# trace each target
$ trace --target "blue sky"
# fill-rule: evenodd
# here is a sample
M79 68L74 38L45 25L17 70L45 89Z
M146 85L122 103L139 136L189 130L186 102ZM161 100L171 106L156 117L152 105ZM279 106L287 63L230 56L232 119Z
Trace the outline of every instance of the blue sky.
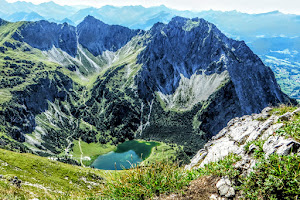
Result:
M99 7L106 5L124 6L127 5L142 5L146 7L160 5L164 4L168 7L180 10L193 10L197 11L213 9L214 10L220 10L224 11L235 10L248 13L260 13L278 10L284 13L291 13L300 15L300 0L52 0L55 2L62 5L86 5L90 6ZM31 2L36 4L49 1L50 0L22 0L25 1ZM6 0L9 2L14 2L18 0Z

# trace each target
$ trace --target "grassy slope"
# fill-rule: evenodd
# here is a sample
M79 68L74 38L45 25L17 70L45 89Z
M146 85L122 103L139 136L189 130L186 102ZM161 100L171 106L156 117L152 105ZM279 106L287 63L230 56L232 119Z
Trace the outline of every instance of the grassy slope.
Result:
M46 158L40 157L30 154L22 154L0 149L0 174L4 176L0 180L0 199L5 199L20 198L31 199L36 197L45 198L56 199L59 197L67 197L77 199L81 199L85 197L92 196L99 192L99 187L103 182L102 177L109 177L104 171L96 170L88 168L84 168L61 163L59 162L50 160ZM16 176L22 181L22 185L20 189L11 185L10 180Z
M147 160L154 162L147 167L141 167L136 169L119 171L106 171L80 167L66 164L30 154L22 154L0 149L0 175L4 175L0 180L0 199L31 199L35 198L46 199L84 199L89 197L98 198L103 196L109 199L113 198L120 199L133 195L132 198L137 199L142 196L149 197L154 196L159 193L167 193L177 191L189 182L187 174L175 164L169 162L155 162L158 157L158 161L162 161L165 156L168 157L168 153L173 152L174 148L162 143L154 150ZM11 184L11 180L16 176L22 181L21 188ZM153 142L138 141L142 143L149 143L151 146L155 146ZM118 189L122 189L122 193L116 194ZM117 182L118 188L114 188ZM129 189L135 193L130 193ZM152 157L154 153L156 156Z

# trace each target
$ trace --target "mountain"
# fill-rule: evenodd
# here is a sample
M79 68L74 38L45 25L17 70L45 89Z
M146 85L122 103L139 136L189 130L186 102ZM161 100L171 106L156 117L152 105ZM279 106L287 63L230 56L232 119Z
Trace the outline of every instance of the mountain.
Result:
M262 55L260 49L267 49L260 44L262 38L272 41L276 38L287 38L292 39L296 37L300 37L299 33L300 25L300 16L291 14L284 14L278 11L256 14L252 14L242 13L234 10L224 12L211 10L198 12L190 11L181 11L168 8L164 6L159 6L146 8L142 6L128 6L118 7L106 5L100 8L77 6L61 6L52 2L45 3L37 5L31 3L23 2L8 3L4 0L1 0L0 17L8 21L27 20L31 21L45 19L52 22L59 23L67 22L71 25L77 25L82 22L86 16L91 15L104 22L111 25L120 25L135 29L140 29L149 30L155 23L160 22L167 23L175 16L180 16L189 18L200 17L215 24L228 37L239 40L244 40L249 47L260 57L265 64L270 66L275 73L276 78L284 92L294 98L300 99L298 77L294 78L298 71L299 56L289 57L284 58L292 67L286 67L286 65L278 65L277 62L284 62L280 57L272 55L271 51L276 50L269 48ZM30 13L35 12L42 17L28 17L8 18L12 15L18 15L21 13ZM298 51L299 45L292 45L296 48L290 48L289 51ZM281 47L277 51L284 51L286 44L281 43ZM289 72L296 68L297 72L293 73Z
M18 1L13 3L9 3L4 0L0 1L1 8L0 6L0 12L6 15L2 15L6 20L10 20L6 17L15 13L29 13L34 12L40 15L46 19L50 18L54 18L57 20L61 20L65 18L67 12L67 15L71 15L76 13L79 9L77 7L63 6L58 5L53 2L49 2L43 3L37 5L29 2L22 1Z
M81 140L88 143L117 144L133 138L153 139L170 143L176 143L183 146L183 154L191 156L210 138L223 128L232 118L261 111L265 106L286 103L297 103L281 91L270 68L265 66L243 41L236 41L227 37L214 25L202 19L197 18L189 19L175 16L168 24L157 23L148 31L134 30L118 25L108 25L88 15L77 27L66 24L57 24L46 21L10 23L3 21L0 27L0 56L1 64L0 113L1 147L34 153L45 156L70 155L75 141Z
M35 21L44 20L44 18L38 14L34 12L29 13L23 12L17 12L19 13L15 13L5 18L7 19L7 20L12 22L25 21Z
M62 24L66 23L73 26L75 25L74 22L73 23L70 19L66 18L65 18L61 20L57 20L53 18L48 19L47 21L56 23L61 24Z

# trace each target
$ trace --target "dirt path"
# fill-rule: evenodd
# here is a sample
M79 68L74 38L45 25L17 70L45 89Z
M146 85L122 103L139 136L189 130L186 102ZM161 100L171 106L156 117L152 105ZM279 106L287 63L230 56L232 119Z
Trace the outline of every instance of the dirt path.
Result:
M192 181L191 183L187 189L186 189L184 194L173 194L166 196L168 195L162 195L157 199L162 200L205 200L210 199L211 195L214 194L218 194L218 191L215 185L219 179L218 177L210 176L205 176Z

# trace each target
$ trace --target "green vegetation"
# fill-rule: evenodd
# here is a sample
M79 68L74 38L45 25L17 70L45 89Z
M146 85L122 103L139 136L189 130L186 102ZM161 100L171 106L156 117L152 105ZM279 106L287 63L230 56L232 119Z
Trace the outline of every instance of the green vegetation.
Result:
M120 171L106 171L69 165L30 154L21 154L0 149L0 174L4 175L0 180L0 199L31 199L35 198L48 199L75 199L96 198L104 197L110 199L138 199L157 196L161 194L167 194L173 192L182 192L182 190L191 180L189 174L175 163L169 162L159 162L153 163L147 166L140 166L133 169ZM20 188L9 183L16 175L22 182Z
M116 176L109 181L104 186L102 193L103 196L110 199L144 199L151 198L157 196L161 194L168 194L172 192L178 192L188 185L190 179L187 172L183 169L179 167L176 163L163 163L159 162L150 165L146 167L139 167L129 170L124 173L120 174L120 176Z
M152 147L152 151L151 155L144 160L143 165L146 165L150 163L162 162L171 161L177 160L178 157L180 157L181 147L175 144L169 144L161 142L159 142L159 145L158 145L153 148Z
M0 174L4 176L0 180L0 199L32 199L37 197L43 199L81 199L95 196L99 191L101 184L103 184L103 177L108 177L104 171L94 170L90 168L84 168L66 164L30 154L22 154L0 149ZM21 189L11 184L10 182L16 175L21 182Z
M262 158L258 160L257 165L254 167L254 171L250 175L243 179L241 178L242 184L238 189L242 190L245 197L247 199L286 199L294 200L300 198L300 157L294 153L294 155L280 156L273 154L267 159Z
M234 166L234 164L240 160L242 159L239 156L232 154L217 162L214 162L210 163L203 168L200 168L196 171L198 172L191 172L192 177L198 176L211 175L222 177L223 176L227 176L231 178L235 178L240 175L240 172Z
M299 68L296 64L294 66L276 65L271 65L271 67L275 74L276 79L282 90L284 92L293 98L300 99L300 84L298 80L299 80L300 77Z
M94 143L87 143L83 141L80 141L81 149L83 154L82 155L84 165L88 166L92 164L95 159L100 155L106 154L107 153L116 149L116 146L108 144ZM74 144L72 153L73 157L72 158L78 161L79 161L81 157L81 153L78 140L76 140L72 143Z
M300 115L299 113L294 116L293 115L293 120L286 122L285 123L284 127L278 130L277 129L277 134L282 135L287 137L291 137L295 139L296 141L300 142Z
M280 105L280 106L273 108L271 112L270 112L271 114L282 115L288 112L292 112L298 108L294 106L284 105Z
M246 143L246 145L244 147L245 152L249 153L249 149L250 145L254 144L257 148L258 146L258 149L254 149L254 150L253 154L254 158L260 158L264 155L263 150L263 145L265 141L261 140L256 140Z

